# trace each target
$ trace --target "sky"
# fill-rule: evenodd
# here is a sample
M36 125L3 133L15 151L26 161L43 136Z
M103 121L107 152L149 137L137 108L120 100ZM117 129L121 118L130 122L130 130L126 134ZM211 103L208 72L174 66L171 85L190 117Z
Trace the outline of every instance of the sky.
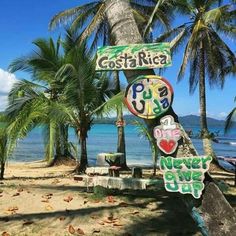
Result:
M51 18L60 11L92 1L80 0L42 0L38 1L34 0L0 0L0 86L0 111L4 110L7 104L7 94L16 80L24 78L27 79L31 78L27 74L20 72L13 74L8 73L7 69L9 65L14 59L29 53L34 49L32 43L35 39L40 38L56 37L59 33L63 34L63 30L62 28L51 31L48 30L48 25ZM176 113L180 116L192 114L197 115L199 114L199 102L198 93L197 89L193 95L189 95L189 91L188 76L186 75L181 82L177 83L177 75L182 57L182 51L173 58L172 66L165 71L163 75L172 85L174 89L174 96L173 107ZM207 112L208 116L218 119L224 119L236 104L234 102L234 98L236 95L236 77L227 77L223 91L222 89L216 88L211 89L207 86ZM236 51L236 47L233 42L228 41L234 52ZM178 20L180 24L183 19L179 15Z

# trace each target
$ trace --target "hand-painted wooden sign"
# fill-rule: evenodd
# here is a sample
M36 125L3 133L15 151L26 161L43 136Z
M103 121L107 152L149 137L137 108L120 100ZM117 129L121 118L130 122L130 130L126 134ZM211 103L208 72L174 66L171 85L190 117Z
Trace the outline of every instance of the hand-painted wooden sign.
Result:
M196 156L194 157L175 158L171 157L161 157L160 162L160 168L163 173L165 188L168 192L179 192L183 194L191 194L195 198L200 198L204 188L204 184L203 182L204 178L204 174L208 171L210 163L212 160L212 156L204 156L202 157Z
M126 124L127 123L123 120L120 120L116 121L116 126L119 127L124 127Z
M178 127L178 123L175 123L173 117L169 115L162 117L160 121L161 125L155 127L154 130L154 136L156 139L158 148L163 152L166 154L171 154L175 152L177 148L178 144L178 141L181 137L181 132L179 128Z
M97 53L96 70L127 70L140 69L157 68L161 68L171 66L171 62L170 43L156 43L154 44L135 44L131 45L111 46L107 46L99 48L98 49Z
M130 112L139 117L147 119L151 119L155 118L159 116L168 110L172 103L173 97L173 90L171 86L168 81L163 78L159 76L139 76L134 82L127 87L125 95L125 102Z

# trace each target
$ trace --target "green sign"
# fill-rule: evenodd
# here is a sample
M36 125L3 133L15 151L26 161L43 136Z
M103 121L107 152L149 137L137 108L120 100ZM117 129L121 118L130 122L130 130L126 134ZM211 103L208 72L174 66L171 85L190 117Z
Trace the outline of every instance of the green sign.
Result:
M176 158L170 157L161 157L160 162L160 168L163 173L163 176L165 185L165 189L170 192L179 192L183 194L192 194L194 198L200 198L201 195L204 188L204 184L203 182L204 178L204 174L208 171L210 163L212 160L212 156L204 156L200 157L197 156L193 157Z
M160 68L164 67L171 66L171 58L170 47L169 43L156 43L154 44L139 44L116 46L107 46L99 48L97 52L96 70L126 70L143 69Z

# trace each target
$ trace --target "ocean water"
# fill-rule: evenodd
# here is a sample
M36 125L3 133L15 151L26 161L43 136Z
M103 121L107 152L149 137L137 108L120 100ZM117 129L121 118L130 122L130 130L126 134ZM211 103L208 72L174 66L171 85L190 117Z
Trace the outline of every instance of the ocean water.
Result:
M88 144L87 146L89 162L90 165L95 165L97 154L105 152L116 152L117 138L117 129L115 125L109 124L94 124L88 135ZM151 152L148 141L144 137L140 137L136 127L132 125L127 125L125 128L126 150L127 156L127 163L133 165L133 164L142 165L152 165L152 159ZM26 162L31 161L42 160L44 156L44 144L42 130L40 127L31 131L25 139L18 141L17 148L11 161L21 161ZM217 155L222 156L232 156L236 157L236 129L231 131L231 132L225 136L222 127L209 127L210 132L214 132L219 131L218 140L219 138L220 143L213 143L213 147ZM195 147L200 155L203 155L202 144L202 140L193 138L192 140ZM71 128L69 138L74 144L79 145L72 129ZM192 126L190 127L185 127L186 130L192 130L196 134L201 128Z

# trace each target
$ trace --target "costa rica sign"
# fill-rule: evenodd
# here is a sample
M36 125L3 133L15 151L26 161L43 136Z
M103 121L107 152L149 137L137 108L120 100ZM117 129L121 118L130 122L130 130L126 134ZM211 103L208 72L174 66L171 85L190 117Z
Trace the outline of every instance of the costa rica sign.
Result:
M171 63L170 43L156 43L152 44L135 44L131 45L111 46L99 47L97 51L96 70L130 70L158 68L162 68L164 67L171 66L172 61Z
M168 81L163 78L159 76L147 75L149 76L140 76L131 84L127 87L125 95L125 102L130 112L139 117L147 119L153 119L159 116L167 111L170 107L172 103L173 97L173 90L171 86Z

